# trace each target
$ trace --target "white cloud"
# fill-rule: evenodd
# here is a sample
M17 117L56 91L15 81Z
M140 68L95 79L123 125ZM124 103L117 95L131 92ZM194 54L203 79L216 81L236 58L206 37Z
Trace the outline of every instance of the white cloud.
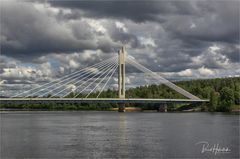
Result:
M221 49L219 46L215 45L211 46L207 49L212 53L215 54L217 53L215 52Z
M201 75L209 77L210 76L211 76L215 75L214 71L210 69L206 68L204 66L198 69L198 70Z
M64 74L65 68L61 66L59 68L59 72L62 74Z
M52 67L48 65L50 64L42 64L39 69L33 68L32 67L18 66L14 68L3 68L3 73L1 75L2 78L5 79L20 80L18 81L23 80L23 81L25 80L40 81L46 79L46 78L50 78L52 74L51 68Z
M70 84L66 86L68 90L72 91L73 93L75 91L77 87L73 84Z
M45 62L45 63L40 64L40 69L37 71L40 72L45 76L51 77L53 74L52 67L50 63L49 62Z
M128 32L128 30L125 25L124 23L117 21L115 23L116 27L126 33Z
M126 77L125 80L126 84L131 84L131 79L128 77Z
M0 86L1 85L6 83L6 80L1 80L0 82Z
M87 18L83 18L82 21L84 21L95 31L103 34L107 33L107 29L102 25L100 20L91 19Z
M87 72L94 73L96 73L100 71L96 68L87 68L85 69Z
M204 52L197 56L192 58L193 63L201 66L205 65L209 65L207 66L211 67L228 68L230 63L229 63L230 61L226 55L222 54L222 48L218 46L214 45L213 45L209 47Z
M2 18L3 28L1 34L1 44L6 48L14 48L13 52L10 50L3 52L8 56L14 57L29 63L21 62L10 58L4 61L0 60L0 68L2 80L0 84L5 85L9 83L25 83L30 82L37 83L37 81L49 80L97 63L112 56L111 51L117 52L117 49L124 43L131 58L136 60L152 70L163 71L169 78L176 77L180 79L187 77L192 78L206 78L230 76L240 75L239 64L235 55L238 53L232 45L225 43L231 43L239 29L233 32L231 28L235 29L235 22L231 24L231 16L225 16L226 11L231 14L233 10L224 10L212 5L213 10L209 13L202 3L201 7L194 3L196 6L195 10L205 9L206 12L197 16L187 15L175 15L175 13L154 15L152 20L147 18L152 15L137 13L136 17L142 19L138 14L145 15L146 21L135 21L127 16L119 18L114 15L102 16L104 15L95 16L91 15L90 10L79 9L75 6L71 8L55 6L49 2L33 2L29 1L9 3L5 1L1 8L6 17ZM147 83L152 81L140 76L134 80L131 76L125 80L129 84L144 84L141 80L146 79ZM224 13L219 15L220 12L215 12L216 8ZM96 72L98 69L91 69L90 72ZM173 9L178 9L178 5L174 5ZM184 6L183 11L189 6ZM240 46L236 43L238 50ZM150 7L150 11L154 11ZM226 23L224 18L227 18ZM225 26L219 24L226 24Z
M149 37L139 37L140 42L142 45L147 46L156 47L156 43L153 41L155 40Z
M196 24L195 23L191 23L190 27L191 29L196 28Z
M191 69L188 69L178 72L178 75L183 76L192 76L193 74Z
M75 60L71 59L70 61L69 59L69 67L74 68L75 69L79 67L79 62L78 64Z

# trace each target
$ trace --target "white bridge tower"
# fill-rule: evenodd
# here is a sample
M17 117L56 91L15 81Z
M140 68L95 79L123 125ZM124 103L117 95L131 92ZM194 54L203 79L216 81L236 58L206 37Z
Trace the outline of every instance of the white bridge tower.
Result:
M125 99L125 58L126 54L125 47L122 47L118 52L119 65L118 80L118 94L120 99ZM125 104L119 104L119 112L124 112L125 110Z

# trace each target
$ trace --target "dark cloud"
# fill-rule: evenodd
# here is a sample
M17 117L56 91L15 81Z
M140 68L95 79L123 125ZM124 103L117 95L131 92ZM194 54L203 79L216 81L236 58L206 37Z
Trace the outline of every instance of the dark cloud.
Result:
M136 22L156 21L164 23L165 28L173 33L174 33L175 37L181 38L185 38L191 40L197 39L203 41L214 41L239 42L239 9L240 1L168 1L106 1L49 1L54 6L67 8L71 8L76 10L80 9L87 12L85 16L96 17L130 19Z
M88 21L78 21L74 22L64 21L58 21L57 16L52 13L47 12L51 12L51 8L49 9L37 9L32 3L26 2L3 2L3 4L1 7L2 11L1 18L1 50L2 54L9 56L18 58L22 60L31 60L32 58L41 56L46 54L55 52L59 53L66 52L70 52L88 50L94 50L101 49L105 52L111 52L113 47L120 46L111 39L110 39L98 30L97 25L96 27Z
M161 18L157 15L162 14L193 14L195 11L193 7L190 3L186 1L176 2L168 1L170 2L164 1L117 1L119 0L113 1L73 1L69 0L71 1L49 1L53 6L60 7L76 9L81 9L85 11L86 11L86 16L94 17L115 18L126 19L130 19L136 22L155 21L159 21L160 23L165 18Z
M239 43L239 33L240 23L239 19L240 9L239 10L240 1L217 1L203 2L201 1L197 3L197 6L200 10L202 15L194 16L176 16L171 20L167 22L164 26L170 30L173 34L177 38L190 41L193 40L216 42Z
M115 55L118 49L124 44L127 48L128 54L133 57L142 64L154 71L168 72L170 77L173 75L179 78L185 76L192 76L199 78L203 75L207 77L235 75L239 73L239 23L239 1L125 1L40 1L5 1L1 2L1 43L0 74L2 78L1 83L27 84L32 82L36 84L45 81L49 81L54 78L59 77L78 69L91 65ZM126 72L136 72L136 69L128 66Z
M236 45L226 44L222 44L222 47L220 51L219 49L219 53L226 56L231 62L235 63L239 63L240 61L240 47Z
M85 17L91 17L97 20L97 18L110 18L113 22L114 20L129 19L140 24L139 25L153 21L157 22L152 27L159 25L167 32L168 40L180 39L182 43L189 49L196 49L201 47L208 42L216 42L221 41L231 43L239 43L239 12L238 1L223 2L189 1L149 1L89 1L49 1L50 5L46 3L14 2L4 2L2 6L1 23L1 37L2 53L9 56L13 56L25 60L29 58L43 55L47 53L58 52L58 53L100 49L104 52L111 52L114 48L118 47L123 43L129 43L132 48L137 48L142 47L137 37L139 33L136 34L123 32L113 27L107 27L112 24L105 24L111 37L108 37L101 32L94 31L87 21L80 21ZM58 9L58 13L54 14L50 12L52 6ZM45 7L42 10L35 7L36 4L41 4ZM65 9L71 9L71 12L65 12ZM26 58L25 54L30 54ZM159 44L164 43L161 40ZM147 30L152 28L144 28Z

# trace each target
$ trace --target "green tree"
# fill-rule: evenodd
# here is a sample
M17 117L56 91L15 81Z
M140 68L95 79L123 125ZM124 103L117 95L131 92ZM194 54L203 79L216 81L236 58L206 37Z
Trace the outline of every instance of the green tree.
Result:
M234 103L234 91L228 87L223 87L220 92L220 111L230 111L231 109L231 107Z
M210 94L210 100L209 107L209 111L215 111L218 104L218 98L219 94L213 90L212 90Z
M240 103L240 82L237 83L236 81L235 86L235 90L234 94L235 100L235 104L239 105Z

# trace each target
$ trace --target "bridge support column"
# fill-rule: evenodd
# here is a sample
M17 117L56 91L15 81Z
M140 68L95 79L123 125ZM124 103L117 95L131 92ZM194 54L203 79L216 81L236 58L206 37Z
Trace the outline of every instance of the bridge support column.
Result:
M164 112L167 112L167 104L164 104Z
M118 106L118 112L125 112L125 104L123 103L119 103Z
M167 104L165 104L167 103L163 104L159 106L157 111L160 112L167 112Z
M123 46L118 52L119 63L119 67L118 82L118 94L120 99L125 99L125 49ZM118 111L121 112L125 112L125 104L123 103L119 103Z
M118 83L118 90L119 98L123 98L124 100L125 96L125 48L123 47L119 50L118 54L119 62L119 68Z

